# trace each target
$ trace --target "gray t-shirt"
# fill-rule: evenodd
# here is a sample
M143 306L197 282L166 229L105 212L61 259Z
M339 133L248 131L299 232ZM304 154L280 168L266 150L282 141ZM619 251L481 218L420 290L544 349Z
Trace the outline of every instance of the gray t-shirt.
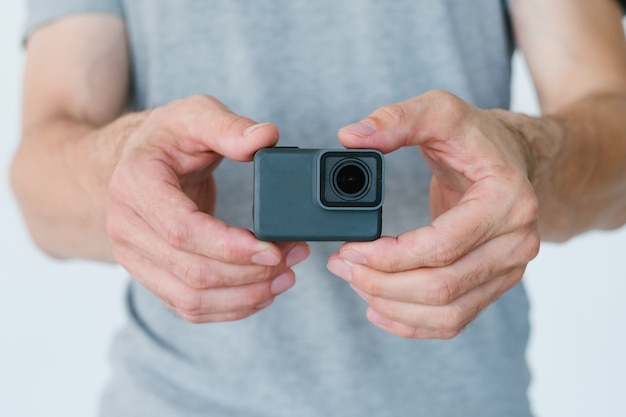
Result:
M113 377L102 399L101 416L429 416L529 417L530 413L527 391L530 377L524 357L528 335L528 302L521 284L506 294L452 341L404 340L374 327L365 319L365 305L346 283L326 271L326 260L339 244L316 243L311 258L296 268L298 283L265 311L237 323L190 325L172 314L156 297L132 280L128 292L128 322L115 338L112 350ZM89 12L112 13L124 18L129 32L133 66L133 108L140 109L163 105L174 99L197 94L214 94L234 111L260 121L274 121L281 130L280 144L317 148L338 148L337 131L341 126L358 121L383 104L401 101L435 88L449 91L483 108L509 106L510 59L512 43L505 1L495 0L347 1L259 0L176 0L30 0L29 30L68 14ZM415 148L400 150L388 156L383 233L395 234L429 223L428 198L429 170ZM219 189L217 216L233 224L251 227L252 166L225 161L216 172Z

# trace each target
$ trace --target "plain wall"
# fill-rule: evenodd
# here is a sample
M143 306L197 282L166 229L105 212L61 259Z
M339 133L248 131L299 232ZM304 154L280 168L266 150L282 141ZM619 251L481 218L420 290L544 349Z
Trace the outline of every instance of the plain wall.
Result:
M95 412L98 395L108 374L107 357L109 339L123 321L122 298L126 278L122 268L77 261L61 262L48 259L35 248L28 236L10 192L7 175L10 160L18 141L19 96L22 55L20 36L24 18L24 1L0 1L0 209L0 373L0 416L22 417L45 416L93 416ZM599 416L614 417L626 415L625 393L626 353L626 305L622 300L626 290L626 227L616 232L587 234L562 245L543 244L540 255L529 267L525 281L531 298L533 331L528 356L534 377L530 395L538 417L558 416L579 417ZM521 59L517 56L513 108L533 114L537 113L536 101Z

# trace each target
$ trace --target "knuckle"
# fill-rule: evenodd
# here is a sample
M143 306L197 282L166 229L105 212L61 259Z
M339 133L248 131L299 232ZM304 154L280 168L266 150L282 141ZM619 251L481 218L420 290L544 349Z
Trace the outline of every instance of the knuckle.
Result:
M414 339L419 337L417 328L413 326L400 326L402 327L392 329L392 333L402 338L409 339Z
M195 112L208 106L213 106L221 104L216 98L210 95L202 94L197 94L186 98L174 100L171 104L173 110L182 114L187 114L191 112Z
M388 104L380 108L380 112L381 112L385 115L393 120L396 124L401 125L405 123L408 119L405 108L400 104L394 103L392 104Z
M535 229L530 232L529 237L525 241L521 249L520 248L520 253L524 262L529 262L533 259L539 254L540 248L540 241L539 232Z
M458 242L455 239L449 238L449 234L444 231L436 229L434 225L429 225L434 236L432 240L432 245L425 251L423 246L414 241L415 237L410 235L403 237L402 245L406 247L409 256L421 264L426 263L424 266L435 267L442 267L450 265L461 257L463 248L458 246Z
M436 338L442 340L451 340L455 338L460 335L461 331L462 330L456 330L452 331L445 331L439 332Z
M218 237L217 237L209 249L212 258L223 262L230 263L236 263L235 261L237 258L236 254L236 250L230 247L225 241Z
M105 226L107 235L108 235L113 243L121 243L125 241L126 232L125 228L121 226L121 223L113 219L109 216L107 216Z
M187 102L188 102L189 106L194 107L203 107L207 105L215 105L220 102L213 96L206 94L197 94L190 97Z
M114 243L111 246L111 254L113 258L117 263L123 267L128 268L129 263L130 263L129 259L128 252L123 246Z
M460 285L457 280L445 278L439 278L432 281L426 291L426 303L430 305L441 306L447 305L454 301L460 295Z
M203 311L202 299L200 291L196 289L187 289L180 292L173 296L172 304L175 309L186 316L196 316L200 315Z
M204 317L196 315L191 315L180 311L176 311L179 316L184 320L189 323L194 324L202 324L207 322L207 321Z
M109 215L112 211L111 208L127 204L132 196L132 191L131 193L132 186L128 179L126 174L121 172L118 168L112 174L107 185L107 197L109 201L108 209Z
M109 211L106 216L105 221L105 232L109 237L111 242L112 248L114 248L119 245L126 245L129 241L129 231L125 224L119 217L112 214L109 209Z
M382 272L389 273L403 271L408 260L413 262L413 258L418 256L416 253L418 252L417 248L412 248L412 245L416 245L415 241L412 233L404 233L396 237L385 236L378 239L379 248L378 255L374 254L371 258L371 262L376 265L376 269ZM419 261L416 261L415 263L419 264ZM404 255L408 255L409 259Z
M268 282L282 273L282 271L274 267L262 267L258 266L252 268L248 277L248 282L253 283L257 283Z
M251 310L245 310L234 312L227 313L221 316L219 320L219 321L226 322L239 321L247 318L258 312L255 310L249 309Z
M205 315L191 315L177 310L176 313L184 320L189 323L194 324L203 324L208 323L227 322L238 321L246 318L254 314L256 312L252 310L241 311L235 312L229 312L220 314L203 316Z
M173 132L183 133L186 136L196 136L195 121L199 115L200 117L209 110L214 109L225 110L226 108L222 103L213 96L199 94L184 98L178 99L173 101L164 107L154 109L149 115L153 129L150 136L157 137L163 137L158 133L164 133L169 136Z
M394 268L400 268L401 263L405 260L402 258L409 258L415 261L416 264L422 264L424 260L424 252L416 240L416 237L414 233L406 233L399 236L396 244L400 247L406 248L406 257L389 257L387 261L390 270L398 270Z
M211 287L218 287L220 283L216 277L213 277L213 272L211 266L205 263L191 262L184 265L181 280L193 288L198 289L205 289Z
M171 224L167 230L166 239L167 244L174 249L183 250L187 247L192 233L191 232L189 225L185 223L176 222Z
M458 248L449 243L450 239L441 239L436 245L434 251L434 267L441 267L450 265L460 258L461 254Z
M210 241L207 250L211 258L221 261L229 263L233 262L234 263L237 258L238 250L242 250L243 248L232 240L228 233L229 227L221 223L214 223Z
M458 113L463 107L463 101L453 94L447 91L441 90L432 90L426 93L428 99L432 102L437 106L449 113Z
M117 169L112 174L109 180L108 185L108 190L109 198L114 198L118 196L123 196L124 192L127 188L127 185L123 175L121 175Z
M243 116L238 115L233 113L227 113L222 118L219 131L223 134L240 134L244 127L250 124L250 120Z
M359 282L353 283L357 286L363 291L368 294L374 297L383 297L384 293L382 282L374 277L370 276L366 276L359 279Z
M522 190L522 194L526 196L523 200L525 204L517 204L516 206L519 212L518 217L521 224L527 225L536 223L539 213L539 205L538 200L530 182L524 177L521 179L524 183L520 187Z
M443 334L459 334L466 325L468 321L466 316L466 312L461 309L455 306L451 306L444 309L443 313L437 326L438 330Z
M263 303L272 299L272 295L271 290L269 285L264 285L244 292L240 301L241 302L240 307L247 309L253 309L257 306Z
M538 206L536 198L532 198L528 203L518 209L516 221L520 240L516 248L515 257L526 263L535 258L539 252L541 240L537 226L538 212Z
M372 298L369 303L372 308L381 314L385 317L392 321L401 322L405 320L406 318L399 304L395 302L382 298Z
M539 231L535 229L532 234L532 239L530 243L529 242L528 254L527 259L528 257L529 261L537 257L540 251L541 245L541 241L539 233Z

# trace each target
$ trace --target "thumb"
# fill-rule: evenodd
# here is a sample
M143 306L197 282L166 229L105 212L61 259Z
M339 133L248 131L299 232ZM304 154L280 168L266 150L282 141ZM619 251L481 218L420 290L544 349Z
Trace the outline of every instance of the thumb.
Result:
M209 150L230 159L241 162L251 161L256 151L262 148L273 146L277 143L279 135L277 127L270 123L259 123L249 118L234 113L225 105L213 97L209 96L197 96L189 104L196 107L196 111L191 112L190 129L189 133L200 140Z
M195 96L189 98L177 100L162 108L157 109L150 113L150 130L163 131L170 133L171 146L183 155L189 155L216 154L236 161L243 162L251 161L256 151L262 148L272 146L277 143L279 135L277 127L270 123L259 123L246 117L236 114L218 100L210 96Z
M340 142L347 148L372 148L388 153L405 146L422 145L432 139L446 139L456 134L458 129L461 125L461 116L467 114L467 104L452 94L441 91L432 91L399 103L389 104L379 108L367 117L359 122L343 127L338 134Z

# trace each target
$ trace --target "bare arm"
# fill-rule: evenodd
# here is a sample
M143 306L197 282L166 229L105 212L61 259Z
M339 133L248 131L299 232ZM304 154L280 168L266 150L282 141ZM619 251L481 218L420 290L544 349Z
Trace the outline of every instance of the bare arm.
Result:
M544 116L538 119L503 113L503 120L519 132L528 145L529 174L539 201L539 223L542 239L561 241L591 229L611 229L626 224L626 41L621 20L621 10L614 0L599 0L592 2L581 0L516 0L512 6L513 20L518 43L525 56L538 93Z
M278 129L270 123L258 123L233 113L214 97L201 96L182 99L149 111L123 115L129 87L129 62L123 22L114 17L85 15L66 19L37 31L29 40L24 92L23 138L12 167L12 184L33 238L48 254L62 258L75 257L118 262L136 279L187 320L200 323L241 319L265 308L296 282L292 266L307 257L309 248L304 244L289 243L278 245L257 240L250 231L228 225L212 216L216 195L213 171L224 156L239 161L250 161L257 149L275 144L278 139Z
M37 30L28 41L28 51L24 76L22 141L13 163L11 173L12 185L33 238L44 251L57 258L78 257L108 261L113 261L108 237L105 230L105 209L108 181L130 128L144 115L133 115L117 121L126 104L129 76L128 54L123 23L114 16L80 16L66 19Z
M619 7L614 0L516 0L512 5L515 34L528 62L536 84L544 114L538 118L501 110L481 110L445 92L430 92L404 102L386 106L374 112L356 126L347 126L339 132L340 141L348 147L373 147L388 153L404 146L418 146L433 172L430 191L433 224L369 243L348 243L329 259L329 269L348 281L370 305L367 315L371 322L394 334L415 338L453 338L484 309L520 282L527 264L538 252L540 239L561 241L594 228L614 228L626 223L626 46Z

